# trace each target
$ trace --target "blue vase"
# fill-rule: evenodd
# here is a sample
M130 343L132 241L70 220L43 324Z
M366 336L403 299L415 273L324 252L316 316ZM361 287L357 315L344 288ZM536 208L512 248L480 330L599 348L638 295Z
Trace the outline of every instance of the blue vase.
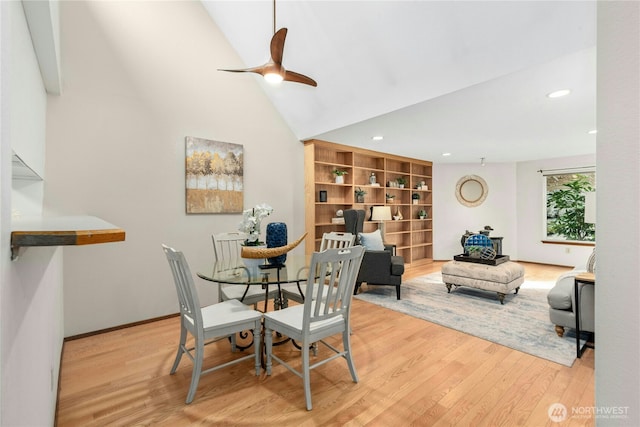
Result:
M266 239L267 247L270 248L285 246L287 243L287 228L285 223L279 222L274 223L268 223L266 230ZM286 253L276 257L268 258L268 262L273 265L277 265L284 264L286 260L287 255Z

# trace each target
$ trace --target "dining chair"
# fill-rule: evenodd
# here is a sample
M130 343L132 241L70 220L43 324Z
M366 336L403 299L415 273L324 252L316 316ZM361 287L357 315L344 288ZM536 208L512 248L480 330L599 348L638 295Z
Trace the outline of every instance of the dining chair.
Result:
M329 232L323 234L319 251L321 252L327 249L345 248L353 246L355 239L355 235L351 233L339 232ZM292 284L283 286L282 289L283 300L286 301L290 299L299 303L303 303L305 294L302 290L299 283L300 283L306 279L306 270L298 272L300 280L297 285ZM315 295L316 291L312 294Z
M303 379L307 411L312 409L310 385L310 370L320 366L340 356L346 360L353 382L359 382L353 360L350 342L350 308L357 275L365 250L360 245L341 249L328 249L322 252L317 252L312 255L306 289L307 298L303 304L264 314L264 321L267 376L272 374L272 360L275 360ZM274 331L301 343L302 370L297 370L273 353L273 335ZM310 365L309 347L318 341L336 354ZM342 351L323 340L338 333L342 335ZM335 284L335 286L326 286L326 295L324 295L322 286L313 287L316 282ZM313 290L317 293L312 297Z
M187 355L193 362L192 375L190 386L186 400L187 404L191 403L195 395L199 380L202 375L249 359L254 358L256 375L260 375L261 363L260 356L261 322L262 314L235 300L221 302L201 308L198 296L190 269L183 253L165 245L162 245L171 269L178 297L180 310L180 340L175 360L169 374L175 373L183 354ZM207 369L202 371L204 346L218 340L233 336L237 333L249 330L253 331L254 345L254 354L243 356ZM187 348L186 343L188 333L192 335L195 341L193 347Z
M212 235L212 239L216 264L216 268L221 269L233 269L243 265L241 257L241 245L247 238L246 234L241 232L226 232ZM266 302L265 298L278 298L278 291L276 286L269 290L269 294L265 296L265 291L259 286L243 286L218 283L218 301L224 301L233 299L240 300L243 304L252 305L257 308L259 302Z

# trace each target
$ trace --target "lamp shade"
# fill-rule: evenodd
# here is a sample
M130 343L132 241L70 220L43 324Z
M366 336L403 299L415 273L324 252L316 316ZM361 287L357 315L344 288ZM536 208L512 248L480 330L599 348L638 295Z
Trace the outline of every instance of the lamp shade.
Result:
M594 224L596 223L596 192L584 192L585 198L584 221L585 223Z
M371 221L379 221L390 220L392 219L391 208L388 206L375 206L372 209Z

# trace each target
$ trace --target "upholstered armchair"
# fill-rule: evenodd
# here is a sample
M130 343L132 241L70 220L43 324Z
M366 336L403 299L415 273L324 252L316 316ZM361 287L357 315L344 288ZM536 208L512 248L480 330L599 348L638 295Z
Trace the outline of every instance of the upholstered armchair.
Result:
M344 211L345 226L346 232L353 233L356 237L356 243L365 246L365 251L357 279L354 294L358 292L362 283L367 283L367 285L376 285L395 286L396 290L397 300L401 299L400 287L402 282L402 275L404 272L404 260L402 256L396 256L394 253L395 246L382 243L382 238L377 242L379 231L375 233L363 233L363 229L365 214L365 210L359 210L349 209Z
M587 266L574 268L572 271L562 274L557 280L555 285L549 292L547 296L549 307L549 314L550 320L555 326L556 333L561 337L563 336L566 328L575 329L576 318L575 315L575 295L574 280L575 276L581 273L595 271L595 249L588 261ZM591 284L584 284L580 283L578 288L580 305L580 330L593 333L595 329L594 306L595 301L594 294L594 286Z

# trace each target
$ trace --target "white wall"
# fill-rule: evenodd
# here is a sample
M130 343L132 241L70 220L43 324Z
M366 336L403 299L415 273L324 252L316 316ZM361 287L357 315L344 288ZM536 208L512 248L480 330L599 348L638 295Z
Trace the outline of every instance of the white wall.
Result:
M544 232L544 180L538 171L542 169L565 168L595 165L595 155L545 159L528 162L512 163L487 163L484 167L479 164L434 164L433 170L434 228L434 259L441 260L452 259L453 255L461 253L460 237L467 230L477 232L489 224L494 230L490 235L496 237L503 237L503 253L515 260L567 266L577 266L584 265L593 248L589 246L580 246L542 243ZM480 206L468 207L459 203L455 195L457 180L467 175L478 175L486 181L488 188L488 196ZM586 138L592 137L586 134Z
M215 69L240 62L199 1L181 2L62 2L61 7L61 46L63 62L63 96L50 98L48 111L45 208L48 213L96 215L126 230L126 242L66 248L64 257L65 335L70 336L178 312L170 271L160 245L165 243L184 251L194 273L210 265L213 255L210 233L236 230L241 214L185 215L185 135L244 144L245 207L266 201L276 209L268 221L282 221L288 224L289 239L297 238L304 231L303 178L303 146L288 129L262 91L255 76L219 72ZM215 301L214 286L196 277L203 304Z
M445 260L452 259L454 255L462 253L462 247L460 243L461 236L467 230L477 232L489 224L494 230L489 236L503 237L503 254L507 254L513 259L518 259L517 246L518 239L517 230L515 165L508 163L487 163L484 167L479 164L433 164L434 241L434 260ZM488 196L481 205L474 207L468 207L459 203L455 195L456 185L459 179L467 175L478 175L486 181L488 188Z
M0 268L2 273L0 292L0 322L2 333L0 344L1 382L0 425L29 426L51 425L54 421L59 363L62 343L62 250L54 248L33 248L22 252L18 260L10 261L11 208L26 214L38 214L42 212L43 182L14 182L11 188L11 151L12 147L37 172L44 176L46 96L21 2L1 2L2 28L2 110L0 202L1 220Z
M518 246L517 252L520 260L550 264L570 266L584 266L589 256L593 250L593 246L583 246L541 243L545 233L544 224L546 208L545 185L545 178L537 171L553 169L592 166L596 165L595 154L563 158L554 158L518 163L516 179L517 183L517 224ZM593 138L593 136L585 133L585 139ZM595 171L597 176L599 171Z
M597 151L598 165L597 220L596 319L596 405L602 408L629 407L625 419L602 418L598 420L598 426L640 426L640 309L640 214L640 2L598 2L598 12Z

